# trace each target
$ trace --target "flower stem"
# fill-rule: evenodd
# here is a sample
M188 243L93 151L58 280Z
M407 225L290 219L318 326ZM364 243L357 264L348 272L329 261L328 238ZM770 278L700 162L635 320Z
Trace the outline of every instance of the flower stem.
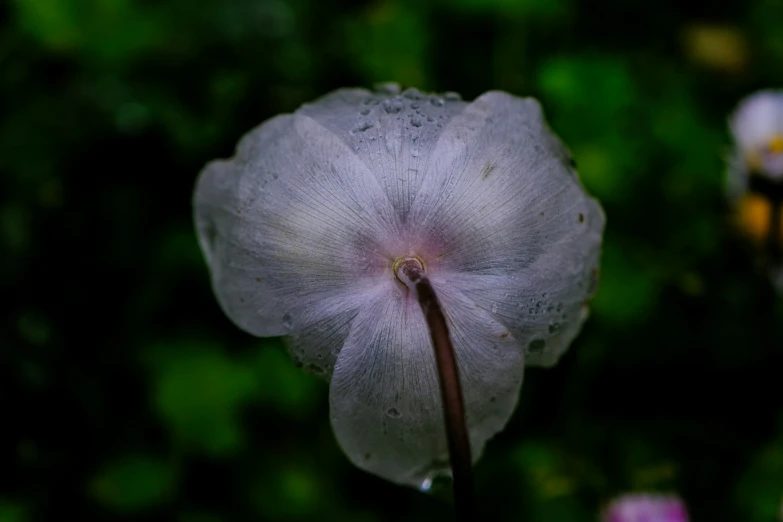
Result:
M470 442L466 425L464 405L457 362L446 319L431 283L424 274L424 270L420 261L412 257L403 261L397 270L397 276L403 282L416 294L429 329L437 366L453 482L453 492L457 522L474 522L473 483L473 475Z

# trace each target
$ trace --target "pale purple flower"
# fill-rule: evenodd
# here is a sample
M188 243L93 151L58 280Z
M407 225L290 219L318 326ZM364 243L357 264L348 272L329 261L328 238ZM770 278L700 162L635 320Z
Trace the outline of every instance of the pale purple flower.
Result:
M639 493L621 496L611 502L604 511L601 518L602 522L688 522L688 514L685 506L681 499L672 495L648 494Z
M780 203L780 195L783 190L783 90L762 90L741 101L728 121L735 144L735 149L728 166L727 186L729 199L735 214L738 227L756 248L757 263L760 269L768 274L774 286L783 293L783 210Z
M431 96L412 89L401 93L345 89L330 94L289 114L274 117L244 136L233 159L212 162L203 170L194 193L195 217L200 243L211 271L214 290L225 313L241 328L257 336L285 336L294 361L330 380L331 421L339 443L354 465L392 481L417 486L449 467L437 374L428 329L412 291L395 275L401 259L414 259L421 265L438 296L448 322L460 373L473 459L478 459L486 441L504 427L516 406L525 365L553 366L575 337L587 315L586 301L595 290L604 217L600 206L583 191L566 149L547 127L537 101L490 91L468 104L455 95Z
M783 182L783 90L761 90L743 99L729 118L729 125L735 145L735 150L729 170L729 187L733 196L742 195L747 185L748 177L753 173Z

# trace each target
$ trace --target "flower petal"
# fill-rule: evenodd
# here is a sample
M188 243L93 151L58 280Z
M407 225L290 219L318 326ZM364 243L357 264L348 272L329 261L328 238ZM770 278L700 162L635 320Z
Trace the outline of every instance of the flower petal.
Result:
M335 367L330 393L332 423L338 441L353 463L359 467L394 482L417 486L435 474L448 472L448 455L435 359L423 314L416 300L404 289L393 283L358 314ZM432 281L449 323L459 367L474 461L480 457L486 440L504 427L515 407L521 385L524 366L523 352L506 329L456 291Z
M443 98L436 95L426 95L415 89L408 89L401 94L375 93L360 89L341 89L325 96L311 104L304 105L298 112L316 120L342 139L369 168L383 187L400 218L404 221L424 178L425 167L437 140L445 125L468 105L452 97Z
M441 272L459 289L508 328L530 352L527 364L552 365L576 334L586 315L582 304L594 292L602 233L605 219L599 205L583 191L571 165L567 151L545 125L539 104L531 99L519 99L504 93L490 92L480 97L452 120L432 153L433 159L411 213L416 229L412 235L429 238L441 248L432 269Z
M396 237L397 217L375 178L338 137L311 119L303 116L283 116L272 119L249 133L240 143L234 159L210 163L200 176L194 197L195 217L200 242L211 270L214 288L220 303L229 317L244 330L259 336L294 334L292 346L300 351L298 358L304 364L315 364L327 373L332 369L326 361L333 360L346 334L349 320L362 303L361 296L381 278L390 279L389 253L380 251L390 236ZM328 339L318 343L304 342L305 338L331 333Z
M555 364L579 332L588 315L586 300L594 292L597 281L599 249L594 249L589 257L582 258L577 255L580 251L569 248L567 243L562 243L540 256L522 271L501 275L485 274L442 274L443 279L466 295L476 306L491 313L494 318L509 329L526 352L526 365L531 366L551 366Z

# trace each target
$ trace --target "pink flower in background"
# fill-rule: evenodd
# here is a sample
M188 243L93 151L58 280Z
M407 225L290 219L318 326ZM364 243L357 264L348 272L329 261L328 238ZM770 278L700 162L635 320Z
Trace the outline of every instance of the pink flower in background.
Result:
M602 522L685 522L689 520L686 508L682 500L675 496L671 495L641 494L629 494L617 498L610 503L603 513Z

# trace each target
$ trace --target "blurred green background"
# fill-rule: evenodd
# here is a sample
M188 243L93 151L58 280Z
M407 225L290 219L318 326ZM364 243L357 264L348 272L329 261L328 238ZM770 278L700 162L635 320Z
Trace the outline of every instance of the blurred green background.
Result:
M617 493L634 490L677 491L689 505L693 520L777 521L783 489L783 305L729 228L723 193L724 160L730 149L725 117L740 98L760 88L783 86L783 1L769 0L627 2L623 0L376 0L364 2L329 0L14 0L0 4L0 292L6 304L0 322L0 522L71 520L212 522L318 520L355 522L450 520L449 485L437 483L429 495L392 485L351 467L329 429L326 383L294 368L279 340L257 340L236 329L217 307L192 229L190 202L195 177L206 161L231 155L238 137L261 121L339 87L391 81L432 91L458 90L468 100L491 88L539 98L554 129L572 149L584 183L602 202L608 217L600 288L584 331L556 369L527 371L519 407L506 430L490 442L476 470L478 503L486 521L594 521L601 506Z

